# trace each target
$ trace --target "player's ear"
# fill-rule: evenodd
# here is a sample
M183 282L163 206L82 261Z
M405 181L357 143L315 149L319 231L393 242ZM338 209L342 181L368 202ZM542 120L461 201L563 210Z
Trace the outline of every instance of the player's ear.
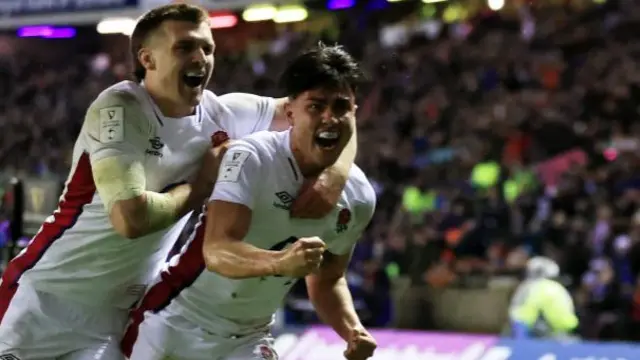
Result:
M292 106L290 99L286 99L288 100L284 103L284 111L287 121L291 127L294 123L293 115Z
M142 66L147 70L155 70L156 68L155 61L152 53L149 48L142 47L138 52L138 59Z

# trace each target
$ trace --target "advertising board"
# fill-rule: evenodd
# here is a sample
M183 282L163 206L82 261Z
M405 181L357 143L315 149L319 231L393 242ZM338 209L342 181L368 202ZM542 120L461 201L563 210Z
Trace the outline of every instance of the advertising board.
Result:
M377 339L378 347L372 360L575 360L640 360L640 344L622 343L599 343L575 341L570 342L502 339L496 336L392 330L372 330L372 335ZM333 360L342 358L342 354L346 348L346 343L330 329L325 327L312 327L301 333L284 333L276 339L276 349L282 360Z

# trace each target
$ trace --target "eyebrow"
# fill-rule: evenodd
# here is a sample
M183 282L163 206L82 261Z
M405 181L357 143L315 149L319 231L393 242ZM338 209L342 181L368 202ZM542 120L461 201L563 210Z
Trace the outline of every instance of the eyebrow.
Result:
M208 39L189 36L185 37L187 38L181 38L176 40L174 44L177 45L188 44L199 43L203 43L212 47L215 47L215 42L212 42L208 41Z
M318 102L324 102L324 103L328 102L328 99L326 97L314 96L310 96L309 95L308 100Z
M328 98L323 96L310 96L309 95L308 100L313 101L326 103L329 102ZM350 97L346 95L339 95L335 97L337 101L338 100L349 101L350 99Z

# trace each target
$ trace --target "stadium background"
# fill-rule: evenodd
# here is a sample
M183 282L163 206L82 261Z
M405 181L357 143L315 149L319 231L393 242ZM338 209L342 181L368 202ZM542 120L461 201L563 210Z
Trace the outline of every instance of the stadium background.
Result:
M216 42L216 66L211 87L217 93L240 91L281 97L276 85L277 76L291 55L319 40L342 43L361 61L370 79L359 95L359 163L377 190L380 202L374 220L358 248L348 276L360 313L368 326L383 329L375 332L381 347L375 359L482 359L489 360L640 359L640 316L640 136L640 93L639 40L640 3L620 0L449 0L441 1L341 0L255 4L250 0L203 0L201 4L210 9ZM136 17L148 8L164 3L157 0L0 0L0 184L0 243L5 263L28 239L55 207L68 168L72 145L88 104L103 88L128 76L127 36ZM507 332L507 305L527 259L541 253L560 263L564 282L574 297L580 319L576 340L557 342L509 339ZM285 359L336 359L344 348L329 331L313 325L316 321L301 288L296 288L277 318L278 345Z

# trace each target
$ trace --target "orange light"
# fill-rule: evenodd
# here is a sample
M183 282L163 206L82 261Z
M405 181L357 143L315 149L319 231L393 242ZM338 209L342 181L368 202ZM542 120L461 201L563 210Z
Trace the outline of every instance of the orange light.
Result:
M215 15L211 13L209 19L211 29L215 29L228 28L232 27L236 25L238 21L238 19L235 15L231 14L219 14Z

